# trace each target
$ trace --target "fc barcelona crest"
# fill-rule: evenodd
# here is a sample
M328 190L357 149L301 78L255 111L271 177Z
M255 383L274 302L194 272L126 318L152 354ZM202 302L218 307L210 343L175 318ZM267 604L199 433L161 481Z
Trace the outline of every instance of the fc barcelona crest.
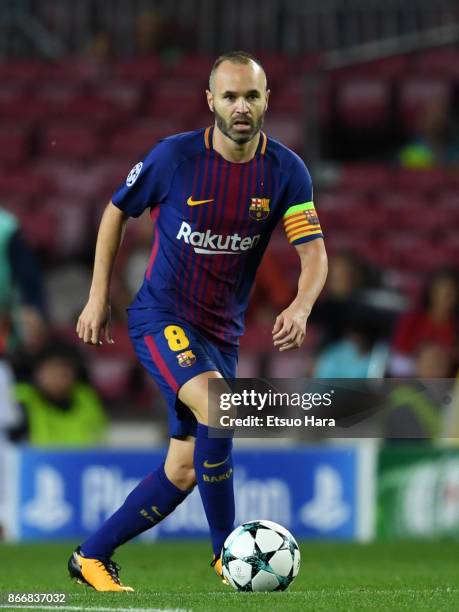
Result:
M178 363L180 367L188 367L193 365L196 361L196 357L193 352L192 350L187 350L177 355Z
M307 219L308 223L311 225L317 225L319 224L319 220L316 212L314 208L310 210L306 210L305 212Z
M258 198L254 197L256 198L251 198L249 209L249 216L253 219L258 221L263 220L269 215L270 209L269 205L270 203L270 199L264 198Z

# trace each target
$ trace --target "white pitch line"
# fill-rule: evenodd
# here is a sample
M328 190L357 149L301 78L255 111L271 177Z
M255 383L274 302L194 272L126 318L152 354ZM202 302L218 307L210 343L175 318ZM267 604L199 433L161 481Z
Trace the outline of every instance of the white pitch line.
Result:
M114 612L187 612L191 612L190 610L182 609L145 608L122 608L110 607L66 606L57 604L53 606L47 606L33 605L29 606L25 605L0 605L0 609L9 609L46 610L51 610L55 612L59 610L63 610L71 612L74 611L79 611Z

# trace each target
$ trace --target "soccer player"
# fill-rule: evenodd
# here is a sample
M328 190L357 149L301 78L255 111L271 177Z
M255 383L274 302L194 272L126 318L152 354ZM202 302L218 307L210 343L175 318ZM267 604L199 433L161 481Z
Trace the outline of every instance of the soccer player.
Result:
M309 313L324 284L327 266L323 237L313 203L311 178L300 157L261 131L269 95L265 73L257 58L240 51L221 55L215 62L210 75L207 103L216 120L211 128L175 135L161 141L130 171L124 184L114 194L103 215L98 234L92 283L87 303L77 322L77 334L86 344L100 345L102 335L111 344L109 293L111 273L126 221L149 208L155 224L151 254L142 287L128 310L129 333L139 359L165 395L169 410L170 443L165 461L130 493L124 503L101 527L75 550L69 561L70 576L100 591L132 591L120 582L117 565L110 558L117 547L159 523L179 505L197 484L209 525L216 573L221 576L220 552L224 541L235 525L231 438L209 437L208 418L209 410L208 379L236 376L238 338L243 332L243 320L255 274L272 232L282 218L289 242L295 246L302 264L296 299L274 320L273 343L282 352L302 345Z

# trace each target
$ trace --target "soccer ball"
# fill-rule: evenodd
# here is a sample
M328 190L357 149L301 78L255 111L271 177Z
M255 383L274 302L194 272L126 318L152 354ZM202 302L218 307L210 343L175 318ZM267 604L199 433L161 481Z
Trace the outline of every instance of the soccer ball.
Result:
M289 531L277 523L266 520L257 520L244 523L235 529L227 538L224 543L221 554L223 575L234 588L241 591L282 591L288 588L298 574L300 563L300 554L298 544Z

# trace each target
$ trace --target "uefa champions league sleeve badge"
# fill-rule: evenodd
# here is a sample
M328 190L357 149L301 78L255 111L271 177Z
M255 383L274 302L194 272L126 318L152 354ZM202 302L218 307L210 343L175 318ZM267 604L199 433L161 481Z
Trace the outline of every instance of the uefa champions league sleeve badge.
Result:
M143 166L143 162L139 162L132 168L128 175L126 179L126 183L127 187L131 187L135 182L140 174L141 171Z

